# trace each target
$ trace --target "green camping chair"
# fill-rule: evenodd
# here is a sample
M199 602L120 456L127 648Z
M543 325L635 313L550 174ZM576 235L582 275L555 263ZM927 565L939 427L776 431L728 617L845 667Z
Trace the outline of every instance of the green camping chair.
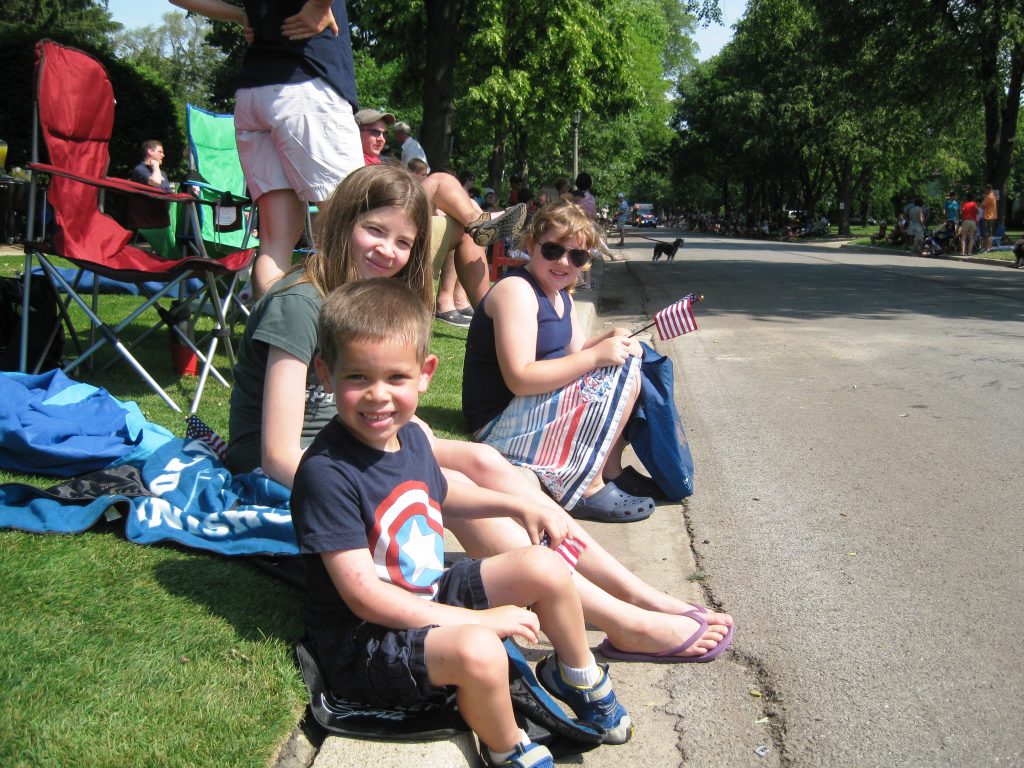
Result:
M214 254L233 251L258 244L252 236L252 205L247 196L246 184L238 156L233 115L213 113L191 105L187 105L187 128L190 150L190 166L195 174L195 180L189 182L196 190L201 199L211 202L214 206L202 206L201 235L208 252Z

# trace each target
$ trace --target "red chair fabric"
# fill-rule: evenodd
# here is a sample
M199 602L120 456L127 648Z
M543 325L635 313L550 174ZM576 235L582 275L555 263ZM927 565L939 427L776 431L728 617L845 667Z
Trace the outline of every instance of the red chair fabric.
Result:
M142 307L152 306L190 275L204 277L208 303L217 307L219 328L227 328L214 275L236 273L249 265L256 249L235 252L218 259L208 258L200 241L194 244L199 255L172 261L129 244L133 234L100 209L100 189L187 205L198 232L197 201L191 194L168 193L134 181L107 176L109 165L109 143L114 123L115 98L109 76L101 63L87 53L45 39L36 45L36 105L39 130L48 152L49 163L42 163L35 156L29 170L50 175L48 196L55 213L56 228L49 242L26 242L26 283L30 280L32 255L36 255L52 280L53 272L43 254L61 255L80 268L124 282L165 281L166 288L148 299ZM175 411L179 409L115 336L122 326L109 327L102 324L68 283L62 286L118 350ZM211 347L204 364L203 383L208 372L215 347ZM233 357L227 335L218 333L214 337L223 337L230 361ZM95 350L96 344L69 366L69 370ZM202 383L193 402L193 412L202 390Z

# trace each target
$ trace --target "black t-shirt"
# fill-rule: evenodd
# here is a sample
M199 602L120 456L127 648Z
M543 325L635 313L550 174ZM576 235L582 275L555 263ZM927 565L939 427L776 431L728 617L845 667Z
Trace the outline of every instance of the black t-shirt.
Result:
M289 40L280 33L284 19L297 14L304 4L304 0L245 0L245 8L250 25L254 31L254 41L247 49L237 84L237 88L244 88L303 82L319 76L351 104L353 112L358 110L350 35L345 0L332 0L332 12L339 29L336 37L329 28L309 40Z
M398 452L384 452L369 447L355 439L337 417L322 430L306 452L297 470L291 498L291 511L301 554L304 560L308 594L304 623L309 627L326 629L339 627L358 619L338 594L319 553L364 548L371 552L379 578L429 600L436 595L435 583L443 571L444 546L441 507L448 487L421 427L407 423L398 433L401 446Z

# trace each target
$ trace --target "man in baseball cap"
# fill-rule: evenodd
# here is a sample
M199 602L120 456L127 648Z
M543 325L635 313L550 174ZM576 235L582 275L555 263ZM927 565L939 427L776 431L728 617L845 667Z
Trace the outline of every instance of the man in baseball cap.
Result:
M380 155L386 143L387 128L395 124L396 119L393 114L372 109L362 109L355 113L354 118L359 129L365 164L370 165L381 164Z

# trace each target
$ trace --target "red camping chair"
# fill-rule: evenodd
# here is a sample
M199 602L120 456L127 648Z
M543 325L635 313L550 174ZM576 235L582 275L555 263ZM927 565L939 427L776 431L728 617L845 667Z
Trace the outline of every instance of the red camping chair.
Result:
M190 194L166 193L144 184L107 176L115 100L107 72L97 60L83 52L44 39L36 47L36 99L33 132L30 194L25 252L25 297L29 296L33 257L37 260L45 273L89 318L92 343L83 350L64 306L61 314L81 354L63 367L67 373L89 360L98 349L109 343L174 411L181 410L135 358L118 334L151 306L162 310L158 302L165 297L181 299L179 306L213 308L216 327L205 355L175 323L170 328L196 355L203 367L191 409L194 414L210 372L227 387L228 383L211 365L219 341L223 338L230 363L235 362L215 277L236 273L250 264L256 249L237 251L216 259L208 258L200 237L189 238L193 254L178 260L167 260L130 244L132 233L102 211L102 194L106 190L177 204L185 208L194 233L199 231L196 199ZM115 326L106 325L96 314L97 290L94 286L91 304L76 290L83 271L127 283L160 282L164 285ZM51 237L34 238L35 214L40 173L50 175L48 196L55 213L56 227ZM69 282L55 267L49 256L64 257L80 270L77 277ZM26 368L29 313L23 310L21 370ZM203 289L189 297L183 288L188 277L201 277ZM49 164L39 162L39 134L48 149Z

